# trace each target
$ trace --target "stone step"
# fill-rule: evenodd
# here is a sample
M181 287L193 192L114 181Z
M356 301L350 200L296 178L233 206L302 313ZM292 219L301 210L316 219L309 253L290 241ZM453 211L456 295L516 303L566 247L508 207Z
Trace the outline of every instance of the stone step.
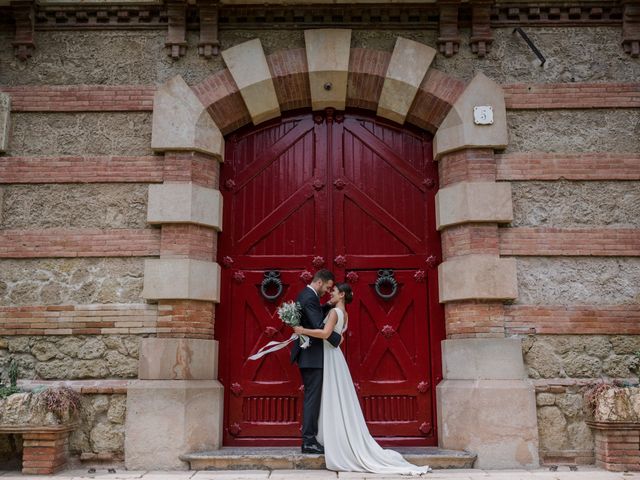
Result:
M310 470L325 469L324 455L315 455L301 454L299 448L287 447L224 447L219 450L211 451L195 452L179 456L182 460L188 462L191 470L251 470L304 469ZM406 460L416 465L428 465L435 469L472 468L477 455L462 451L448 450L432 447L395 447L394 449L402 454Z

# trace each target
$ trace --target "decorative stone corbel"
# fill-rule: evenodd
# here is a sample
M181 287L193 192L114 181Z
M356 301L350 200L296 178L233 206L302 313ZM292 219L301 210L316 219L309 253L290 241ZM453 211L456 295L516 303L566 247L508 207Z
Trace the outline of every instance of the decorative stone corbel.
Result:
M640 56L640 0L626 0L624 2L624 6L622 34L623 40L622 42L625 53L631 54L631 57L636 58Z
M437 42L439 51L447 57L451 57L458 52L460 43L458 27L458 12L460 4L460 0L438 0L439 10L439 35Z
M167 1L168 31L167 40L164 45L168 48L168 55L174 59L177 59L185 55L187 46L186 35L186 2L179 0Z
M489 50L491 44L493 40L490 23L491 8L494 2L493 0L475 0L471 3L472 13L472 20L470 44L472 52L481 58L485 57Z
M208 59L219 54L218 23L218 0L198 0L197 5L199 10L200 26L200 41L198 45L198 53Z
M12 44L14 47L15 56L21 60L24 61L31 57L35 48L34 37L34 0L16 0L11 2L12 9L16 27L15 40Z

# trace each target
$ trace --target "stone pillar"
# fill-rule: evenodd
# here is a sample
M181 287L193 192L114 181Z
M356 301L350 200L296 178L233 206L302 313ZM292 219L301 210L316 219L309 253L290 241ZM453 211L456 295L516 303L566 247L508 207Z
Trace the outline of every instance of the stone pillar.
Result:
M125 461L127 469L188 469L188 464L179 459L181 455L195 451L217 449L222 445L223 387L217 380L218 344L213 340L215 303L219 301L220 268L216 261L217 234L222 228L222 198L218 188L219 164L223 156L223 141L221 133L198 98L180 77L175 77L159 88L154 99L152 149L165 153L163 183L150 186L147 221L161 227L161 258L145 260L143 298L159 301L158 338L143 338L140 349L139 380L130 382L128 388L125 445Z
M507 468L534 467L538 465L538 436L534 389L526 374L519 339L505 339L503 301L517 298L516 259L499 257L498 224L512 221L511 189L509 183L497 183L494 150L507 145L506 112L501 88L481 73L472 80L442 123L434 139L434 157L439 163L440 189L436 197L436 224L441 233L444 259L438 270L440 302L444 303L447 338L443 343L443 380L437 387L439 445L443 448L467 450L477 455L476 468ZM473 115L476 107L483 107L484 115Z

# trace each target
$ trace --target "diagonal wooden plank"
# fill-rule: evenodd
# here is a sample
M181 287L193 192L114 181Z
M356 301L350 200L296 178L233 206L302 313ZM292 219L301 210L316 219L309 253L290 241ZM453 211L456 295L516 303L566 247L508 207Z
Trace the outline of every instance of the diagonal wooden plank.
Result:
M361 141L384 161L409 181L422 192L426 192L426 187L423 183L425 176L397 155L397 153L382 141L362 126L354 119L345 119L345 129L350 132Z
M237 254L242 254L248 252L257 242L265 237L299 209L303 203L314 196L314 188L308 183L303 185L294 193L248 232L239 240L235 246L234 251Z
M387 211L376 203L373 199L357 188L354 184L347 182L344 191L346 196L355 202L358 206L392 234L414 253L420 253L425 252L426 248L422 240L409 230Z
M313 128L314 124L313 120L309 118L303 120L286 134L275 142L271 147L259 154L258 158L254 161L242 171L238 175L235 181L237 185L237 189L243 188L246 184L262 172L270 165L289 149L295 145L297 141Z

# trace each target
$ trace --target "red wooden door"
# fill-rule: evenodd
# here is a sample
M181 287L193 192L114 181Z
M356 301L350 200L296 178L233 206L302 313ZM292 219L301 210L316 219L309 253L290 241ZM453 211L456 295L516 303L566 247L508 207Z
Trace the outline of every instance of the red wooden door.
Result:
M440 340L444 337L443 314L437 298L436 270L429 266L441 254L434 216L437 170L431 156L431 138L359 115L327 113L290 117L228 138L226 159L221 170L221 187L224 197L224 230L220 236L219 261L223 265L221 301L216 318L216 336L220 341L220 380L225 387L225 445L296 445L300 442L301 382L297 367L290 365L288 348L253 362L245 359L270 340L285 340L292 332L281 324L274 311L281 302L295 297L315 269L325 267L334 271L338 280L348 279L354 289L354 301L349 307L350 326L343 346L371 433L385 445L436 445L434 385L440 380ZM278 281L267 280L265 294L278 297L271 301L262 294L261 286L267 275L278 275Z

